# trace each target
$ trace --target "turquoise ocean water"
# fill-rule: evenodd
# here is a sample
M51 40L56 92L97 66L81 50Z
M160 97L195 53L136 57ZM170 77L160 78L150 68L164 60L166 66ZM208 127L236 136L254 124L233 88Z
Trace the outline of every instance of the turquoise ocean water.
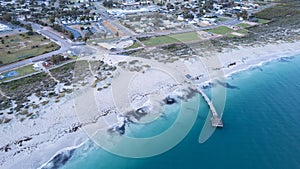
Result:
M226 105L223 118L224 128L215 130L216 131L209 140L202 144L198 144L198 138L209 108L205 104L201 104L197 120L193 128L184 140L174 148L161 155L143 159L133 159L116 156L98 148L83 148L76 150L72 158L61 168L66 169L80 169L84 168L97 169L202 169L300 169L300 56L294 56L296 57L284 58L265 64L262 66L235 74L228 78L228 83L232 86L227 91ZM178 105L166 106L167 118L151 124L152 126L143 130L143 136L155 135L156 133L164 130L166 126L172 123L176 117L176 113L179 109Z

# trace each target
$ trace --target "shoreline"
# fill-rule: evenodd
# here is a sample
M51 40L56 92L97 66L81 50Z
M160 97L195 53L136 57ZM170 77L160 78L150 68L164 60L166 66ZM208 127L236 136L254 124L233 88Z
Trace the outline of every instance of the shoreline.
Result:
M64 154L66 152L75 150L81 147L86 144L88 144L86 143L90 140L88 139L87 139L78 145L70 146L71 147L66 147L62 149L61 149L54 154L50 159L39 167L36 169L42 169L46 167L47 168L48 166L46 165L49 165L55 158L56 157L60 155L60 154ZM72 156L71 154L70 159Z
M278 59L288 57L292 57L296 56L300 54L300 49L296 48L300 45L300 41L292 43L271 44L261 47L251 47L236 49L230 52L219 53L218 55L220 62L223 66L222 70L224 73L225 79L241 72L249 70L254 67L259 67L267 63L272 62ZM36 159L35 161L31 161L26 163L36 163L28 165L34 168L38 167L41 168L46 165L57 155L67 150L79 148L87 142L87 140L83 141L85 137L88 138L85 132L81 128L80 132L77 132L63 136L60 140L56 140L54 143L58 143L61 142L60 145L55 145L54 152L51 146L48 145L52 143L51 141L43 143L43 146L47 145L46 152L47 156L52 154L48 160L44 161L38 159L40 153L37 153L37 151L46 151L40 147L30 152L31 158ZM15 159L8 159L2 167L16 167L20 161L24 162L26 159L23 153L23 157L15 157ZM205 80L205 75L200 81L200 86L203 86L210 83L212 79ZM65 143L61 140L72 140L79 137L81 138L71 144L71 142ZM76 119L76 113L69 111L69 115ZM236 65L230 67L226 67L229 63L236 62ZM269 53L272 48L276 49L273 53ZM106 97L105 91L101 91ZM41 158L45 159L46 155ZM15 164L10 164L11 161ZM45 119L46 121L52 119ZM243 59L247 56L246 60ZM58 148L62 146L64 148ZM72 104L67 104L70 106ZM252 51L255 50L255 52Z
M232 76L236 74L238 74L256 67L260 67L264 65L265 64L270 63L282 58L290 58L294 57L298 55L300 55L300 50L299 50L295 53L296 52L286 53L283 55L279 54L275 54L268 56L263 57L268 59L264 60L258 59L256 63L252 64L250 64L246 67L241 69L236 69L232 70L225 74L226 79L227 78ZM47 165L47 163L51 162L51 161L54 157L60 153L64 152L62 151L67 151L71 149L75 149L75 150L79 148L88 142L84 142L78 146L70 147L65 148L59 151L47 162L43 165ZM204 86L203 85L211 82L213 80L210 80L200 83L200 86ZM41 169L42 167L38 168Z
M272 53L256 57L260 54L258 53L252 53L244 54L248 57L251 56L249 63L243 62L245 63L235 65L231 68L226 68L228 69L224 70L224 74L226 78L244 71L246 71L252 68L263 66L263 65L274 61L278 59L285 58L296 57L294 56L300 55L300 48L297 48L297 46L300 46L300 41L292 43L287 43L275 44L277 45L272 44L269 46L273 47L277 46L278 48L282 47L283 48L292 45L293 50L289 49L291 48L282 49L281 51L278 50ZM263 45L263 47L253 47L252 50L259 49L261 50L257 52L266 50ZM221 53L219 57L226 57L228 53L229 52L225 53ZM239 51L243 50L244 49L240 49L236 50L233 50L239 54L243 53ZM238 59L233 62L240 62L243 61ZM245 52L249 52L249 48L248 50L247 48ZM234 57L238 54L234 54L233 58ZM235 52L231 52L229 53L233 53ZM242 59L244 58L243 56Z
M283 58L287 58L294 57L300 54L300 48L299 50L280 53L278 53L272 54L268 56L264 56L261 58L255 60L254 59L252 63L248 63L247 66L240 69L229 69L227 73L225 73L225 77L227 78L245 71L247 71L253 68L262 66L265 64L276 61L277 60ZM211 82L213 80L210 80L202 82L200 84L201 88L202 87ZM81 148L79 147L83 145L86 143L83 143L79 146L75 147L76 148L74 149ZM54 156L46 163L43 165L45 165L49 162L51 161L51 160ZM55 154L56 155L58 154L62 151L60 151ZM73 146L69 148L74 148ZM221 53L221 55L223 54L225 53ZM241 65L238 66L242 67ZM240 50L239 48L238 50Z
M250 69L260 67L265 65L266 64L274 62L278 60L278 59L287 58L292 58L297 56L300 55L300 53L297 53L290 56L278 57L269 58L271 59L264 61L262 61L256 64L250 65L246 68L237 70L227 74L226 75L225 77L230 77L243 72L245 71L249 71Z
M242 73L242 72L251 70L251 69L260 67L265 65L266 64L274 62L278 60L278 59L287 58L292 58L296 56L300 55L300 53L295 53L297 54L293 54L289 56L277 57L272 57L265 61L262 61L255 64L249 65L248 67L233 71L225 75L226 78L231 77L237 74Z

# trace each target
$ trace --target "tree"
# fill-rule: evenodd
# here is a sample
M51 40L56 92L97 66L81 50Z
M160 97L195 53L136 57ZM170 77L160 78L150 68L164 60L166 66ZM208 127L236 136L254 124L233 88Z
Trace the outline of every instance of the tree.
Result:
M207 11L211 11L209 10L213 9L213 1L211 0L206 0L203 6L203 8Z
M89 36L84 36L83 41L86 42L89 38Z
M113 6L113 1L111 0L104 0L103 3L104 8L105 7L112 8Z
M23 26L25 27L28 31L33 31L31 24L27 24Z
M204 13L203 8L199 8L197 12L196 13L198 17L200 17L204 15L205 15L205 11Z
M166 3L168 4L166 5L167 9L174 9L174 5L170 3Z
M52 23L56 22L55 21L55 17L52 15L49 16L49 21Z
M28 30L27 35L30 36L34 34L33 32L32 25L31 24L27 24L26 26L25 24L25 28Z
M8 13L6 13L2 15L1 19L5 21L10 22L12 20L12 16Z
M50 61L54 64L58 64L62 61L64 61L64 57L62 55L58 54L59 55L53 55L50 57Z
M68 30L68 36L70 39L74 39L74 35L70 32Z
M108 1L106 0L103 1L103 6L106 7L107 7L107 5Z
M237 19L240 19L241 17L241 13L237 12L239 13L236 13Z
M83 21L84 21L84 16L80 16L80 20Z
M244 10L241 12L236 13L237 19L243 18L243 20L247 20L248 18L248 12L245 10Z
M50 58L50 60L54 65L56 63L55 56L53 54Z
M193 19L194 17L195 16L188 11L190 10L184 10L183 15L184 18L189 19Z
M245 20L249 19L248 18L248 12L245 10L243 10L241 14L241 17Z

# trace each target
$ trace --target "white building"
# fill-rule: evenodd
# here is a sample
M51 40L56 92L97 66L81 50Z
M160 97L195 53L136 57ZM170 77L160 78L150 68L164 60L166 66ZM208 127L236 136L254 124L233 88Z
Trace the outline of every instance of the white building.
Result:
M0 32L7 31L11 31L12 29L6 25L0 23Z

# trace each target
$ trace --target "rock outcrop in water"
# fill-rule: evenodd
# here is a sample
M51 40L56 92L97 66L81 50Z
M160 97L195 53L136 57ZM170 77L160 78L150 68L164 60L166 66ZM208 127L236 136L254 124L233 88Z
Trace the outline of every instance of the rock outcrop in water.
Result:
M55 169L59 168L67 163L67 162L72 156L75 150L76 149L71 149L73 150L67 150L60 153L56 155L48 162L46 166L45 166L40 169Z

